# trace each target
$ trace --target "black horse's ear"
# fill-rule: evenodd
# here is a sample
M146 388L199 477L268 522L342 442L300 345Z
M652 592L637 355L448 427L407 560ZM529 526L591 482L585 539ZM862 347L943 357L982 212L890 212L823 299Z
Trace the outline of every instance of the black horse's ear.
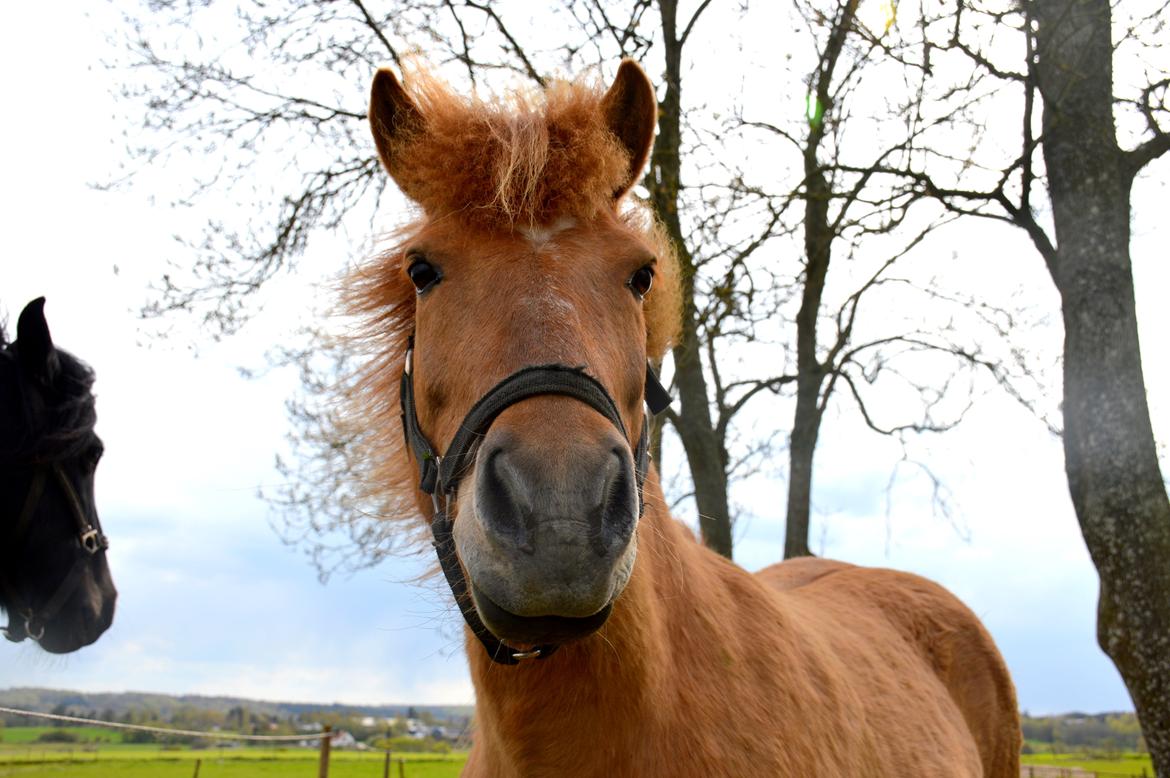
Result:
M19 362L25 371L46 383L53 383L59 368L59 360L44 314L45 297L40 297L28 303L21 313L18 320L16 345Z

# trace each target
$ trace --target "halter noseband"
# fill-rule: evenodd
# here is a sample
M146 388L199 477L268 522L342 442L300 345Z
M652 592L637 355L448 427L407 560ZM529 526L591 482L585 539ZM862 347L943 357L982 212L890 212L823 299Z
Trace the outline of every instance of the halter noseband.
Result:
M603 386L582 369L556 364L526 367L513 373L498 383L474 404L459 427L445 453L441 457L420 429L414 397L412 374L413 336L407 350L400 388L401 414L404 434L420 468L420 489L431 495L434 509L431 525L434 547L444 574L466 623L494 662L512 666L525 659L549 657L558 647L557 643L542 645L527 651L520 651L503 643L484 625L475 608L456 552L450 508L450 501L474 459L479 443L500 413L527 398L543 395L562 395L581 401L605 417L630 441L615 402ZM644 511L643 486L649 463L649 416L644 413L641 434L634 450L639 519ZM644 395L651 414L656 415L669 407L670 397L647 363Z
M54 593L38 611L28 601L22 599L0 570L0 588L9 607L19 615L24 623L11 623L1 631L8 640L18 643L28 637L35 641L43 637L45 626L60 610L79 585L86 559L108 549L109 543L100 526L100 522L95 515L96 526L90 524L75 489L59 462L35 465L32 480L12 536L12 549L18 548L29 528L33 517L43 495L47 479L51 474L65 496L77 528L77 539L87 555L78 557Z

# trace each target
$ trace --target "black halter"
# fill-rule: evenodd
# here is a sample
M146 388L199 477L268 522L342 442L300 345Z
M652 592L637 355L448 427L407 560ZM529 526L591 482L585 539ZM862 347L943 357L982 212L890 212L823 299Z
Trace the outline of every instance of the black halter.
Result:
M520 651L506 645L487 629L476 611L456 552L449 506L460 482L472 463L479 443L495 419L507 408L535 395L561 395L571 397L588 405L604 416L631 442L615 402L603 386L583 369L554 364L526 367L506 377L478 400L467 414L445 453L440 456L420 429L414 398L412 375L413 338L406 355L400 390L403 431L420 467L420 489L431 495L434 509L431 525L434 546L442 569L464 619L493 661L505 665L514 665L523 659L546 658L558 648L556 644L542 645L528 651ZM641 434L634 450L635 471L640 518L644 509L643 486L649 463L649 416L644 414ZM651 414L657 415L669 406L671 398L647 364L644 395Z
M100 526L100 521L94 516L96 526L90 524L75 489L60 464L55 462L35 466L23 507L12 534L11 546L14 550L19 548L28 530L49 478L53 477L65 496L77 528L77 540L88 555L78 557L54 593L39 610L33 608L30 602L22 598L0 570L0 587L10 610L18 615L22 621L15 623L11 616L9 625L2 630L8 640L18 643L27 637L37 640L43 637L45 626L62 608L80 583L86 559L109 548L109 543Z

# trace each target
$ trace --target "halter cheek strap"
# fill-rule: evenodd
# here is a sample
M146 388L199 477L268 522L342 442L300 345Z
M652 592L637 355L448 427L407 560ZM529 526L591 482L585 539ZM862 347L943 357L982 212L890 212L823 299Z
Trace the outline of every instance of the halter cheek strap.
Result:
M434 511L431 522L433 543L442 569L464 619L491 659L499 664L514 665L525 659L536 658L545 659L557 649L557 644L542 645L528 651L520 651L503 643L484 625L475 608L456 551L449 507L459 484L473 462L479 443L500 413L527 398L544 395L567 396L585 403L604 416L631 442L615 402L603 386L582 369L555 364L526 367L506 377L478 400L467 414L444 454L440 456L422 431L418 420L413 388L412 370L413 338L407 352L400 388L402 423L406 442L414 454L420 470L419 489L431 495ZM649 414L644 414L640 437L633 448L638 499L638 516L644 512L643 486L649 463ZM670 404L670 396L647 364L644 396L651 413L657 415Z
M43 635L45 626L62 608L80 584L86 561L89 557L108 549L109 543L101 528L90 524L75 489L60 464L36 466L24 504L12 537L12 548L18 547L27 531L44 492L48 476L52 475L65 497L76 525L78 542L87 553L76 558L69 571L49 598L39 609L34 609L30 603L19 595L0 570L0 587L6 602L11 605L20 619L2 630L6 638L17 643L28 637L38 641Z

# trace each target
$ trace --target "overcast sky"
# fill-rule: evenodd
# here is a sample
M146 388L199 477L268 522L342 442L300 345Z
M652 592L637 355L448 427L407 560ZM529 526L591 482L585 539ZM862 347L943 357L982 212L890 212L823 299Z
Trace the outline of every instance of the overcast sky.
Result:
M111 77L98 62L113 13L86 16L83 3L10 6L1 33L0 200L0 307L12 323L25 301L42 294L55 340L96 367L99 426L108 450L98 473L98 498L120 596L114 625L98 644L65 658L49 657L29 644L0 644L0 687L30 685L109 691L134 690L348 703L469 703L474 699L462 652L460 622L443 587L411 582L429 560L398 559L322 586L304 555L281 544L256 489L276 483L272 463L286 429L283 404L296 378L280 373L246 381L236 368L260 363L264 350L297 323L275 314L263 317L237 338L191 351L184 336L163 343L144 337L134 311L175 247L171 237L189 218L170 212L141 191L98 192L87 185L109 176L119 153ZM888 465L898 454L887 444L830 415L817 454L813 550L847 561L906 569L938 580L962 597L988 625L1013 672L1022 708L1035 712L1133 709L1118 675L1094 643L1096 577L1079 534L1067 492L1059 443L1033 417L994 393L979 404L965 424L931 450L962 511L954 523L933 515L926 483L909 478L894 491L894 510L887 512ZM1161 442L1168 436L1166 354L1150 347L1170 328L1166 305L1168 229L1158 219L1170 173L1164 160L1138 186L1134 252L1147 372ZM736 560L755 570L782 556L784 485L760 479L737 496L746 511L737 528ZM1024 284L1040 307L1056 305L1038 257L1018 235L980 227L979 250L962 252L986 276Z

